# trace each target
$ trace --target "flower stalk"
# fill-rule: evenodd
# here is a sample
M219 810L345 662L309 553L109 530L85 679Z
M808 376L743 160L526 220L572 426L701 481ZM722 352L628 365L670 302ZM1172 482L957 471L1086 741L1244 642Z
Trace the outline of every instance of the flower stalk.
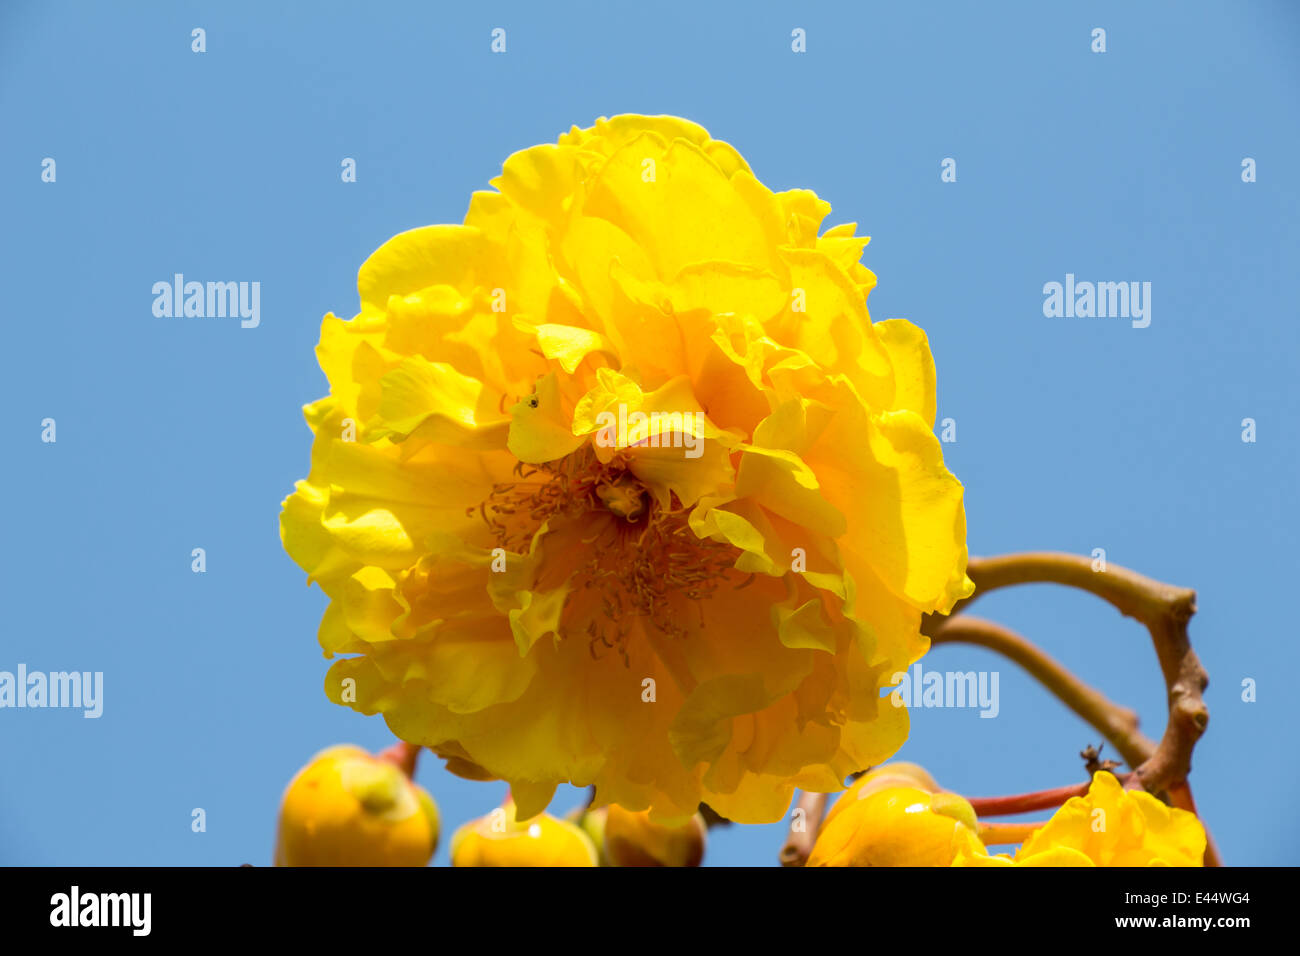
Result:
M414 778L421 747L404 741L399 741L377 755L378 758L392 763L400 768L408 779Z

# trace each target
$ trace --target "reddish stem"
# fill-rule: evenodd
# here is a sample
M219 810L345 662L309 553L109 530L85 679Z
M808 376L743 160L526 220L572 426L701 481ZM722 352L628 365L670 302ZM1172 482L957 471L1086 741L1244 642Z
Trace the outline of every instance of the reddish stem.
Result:
M403 741L398 742L376 755L380 759L388 761L398 766L409 779L413 780L419 755L422 747Z
M1073 797L1087 795L1091 782L1084 783L1029 793L994 797L970 798L969 802L979 817L1017 814L1018 813L1057 808ZM1117 775L1121 783L1127 785L1132 774Z

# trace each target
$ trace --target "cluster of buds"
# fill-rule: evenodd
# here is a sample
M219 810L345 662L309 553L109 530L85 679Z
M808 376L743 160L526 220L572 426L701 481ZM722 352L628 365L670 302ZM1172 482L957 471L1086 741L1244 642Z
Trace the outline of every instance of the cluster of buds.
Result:
M1139 789L1128 789L1108 768L1096 767L1091 784L1018 797L976 800L982 811L996 815L1032 796L1037 805L1059 807L1050 820L1001 826L979 823L972 801L942 788L928 772L913 763L893 762L863 773L835 803L817 829L806 866L1198 866L1203 864L1208 838L1194 813L1171 807ZM352 745L325 749L294 777L283 798L275 850L275 864L285 866L426 866L432 858L439 839L439 813L430 795L411 780L418 748L403 744L376 756ZM578 808L562 820L544 812L522 820L509 793L500 807L458 828L450 845L451 864L458 867L700 866L707 844L707 826L700 813L674 826L654 821L648 813L614 805ZM984 844L1022 843L1014 855L991 855Z
M373 755L355 746L337 746L321 752L296 775L286 791L281 808L275 855L278 866L426 866L439 843L439 814L432 797L410 779L414 760L402 767L402 751ZM700 866L706 848L707 827L699 813L677 827L653 822L647 812L630 811L618 806L577 808L562 820L544 812L526 820L518 820L514 800L508 794L502 804L488 814L463 825L453 835L450 846L451 864L458 867Z

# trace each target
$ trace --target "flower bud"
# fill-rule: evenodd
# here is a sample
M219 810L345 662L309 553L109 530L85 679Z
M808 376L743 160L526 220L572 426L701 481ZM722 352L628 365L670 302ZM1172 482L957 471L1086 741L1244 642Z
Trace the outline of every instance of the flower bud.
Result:
M617 805L610 805L607 810L604 832L606 851L612 866L645 866L694 867L700 865L704 855L707 838L707 827L698 813L682 825L668 826L651 821L648 811L629 811Z
M438 809L427 792L412 782L394 762L376 757L359 747L347 745L329 748L316 755L291 781L282 799L274 864L281 866L426 866L434 853L439 835Z
M508 797L503 805L486 816L466 823L452 837L451 860L454 867L585 867L598 865L597 850L589 836L576 824L543 813L525 821L517 821L514 801Z
M850 802L833 820L828 818L818 837L808 861L807 866L948 866L965 850L983 850L976 832L977 823L973 809L965 799L955 794L934 794L914 786L890 786Z
M834 803L823 821L823 828L839 813L853 803L883 789L891 787L913 787L933 793L939 792L941 788L931 775L919 765L902 761L895 761L871 769L856 780Z

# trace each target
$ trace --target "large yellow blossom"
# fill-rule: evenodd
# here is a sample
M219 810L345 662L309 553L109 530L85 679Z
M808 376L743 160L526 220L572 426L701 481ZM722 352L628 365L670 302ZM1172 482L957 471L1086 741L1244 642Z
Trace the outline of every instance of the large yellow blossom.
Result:
M1003 855L990 856L979 847L969 848L954 861L954 866L1102 866L1107 867L1202 866L1206 843L1205 829L1193 813L1166 805L1148 793L1138 790L1125 790L1115 776L1106 772L1095 773L1087 795L1069 799L1046 824L1026 839L1013 858Z
M888 758L907 737L907 715L879 691L927 649L919 619L969 594L961 484L946 470L935 435L935 371L924 332L903 320L871 323L864 301L876 278L858 262L866 242L849 223L818 232L830 206L808 190L769 191L735 150L685 119L622 115L511 156L490 191L474 193L463 225L433 225L394 236L359 270L360 313L348 321L327 314L316 352L331 394L305 408L315 438L310 473L283 505L284 547L331 599L318 635L326 656L341 655L325 679L328 696L365 713L381 712L400 738L435 749L460 774L507 779L524 818L544 808L559 781L596 785L597 797L668 821L688 819L702 800L737 822L775 821L788 807L793 787L837 791L848 774Z

